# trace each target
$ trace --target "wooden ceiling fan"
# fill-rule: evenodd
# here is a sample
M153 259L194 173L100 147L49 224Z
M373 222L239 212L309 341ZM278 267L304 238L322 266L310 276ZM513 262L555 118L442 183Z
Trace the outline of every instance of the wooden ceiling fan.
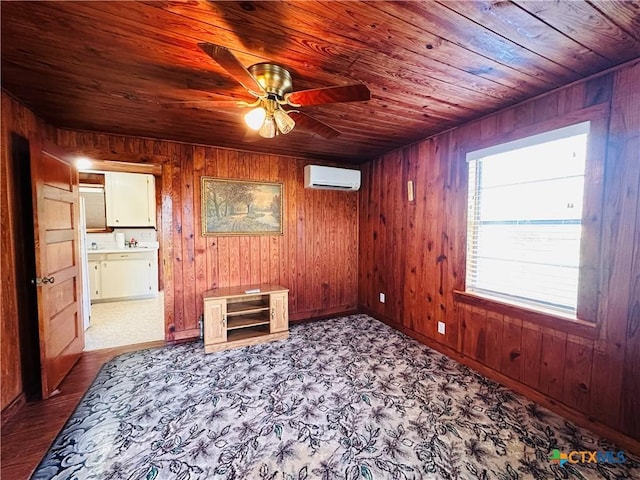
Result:
M227 107L252 108L245 116L245 121L250 130L247 140L257 132L260 137L269 138L288 133L296 127L313 132L326 139L337 137L340 132L326 124L296 109L301 107L341 102L364 101L371 99L370 90L363 84L359 84L293 91L291 74L282 66L268 62L255 64L245 68L233 53L226 47L210 43L199 43L198 46L224 69L248 91L255 99L246 101L238 100L212 100L177 102L181 107L199 107L206 106L222 108Z

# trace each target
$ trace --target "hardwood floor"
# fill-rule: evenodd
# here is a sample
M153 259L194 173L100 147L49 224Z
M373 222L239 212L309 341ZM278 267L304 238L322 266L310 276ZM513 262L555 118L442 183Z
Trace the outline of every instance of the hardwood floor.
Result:
M2 425L1 440L1 468L0 477L4 480L20 480L29 478L56 437L103 365L117 355L132 351L164 345L164 341L153 342L88 352L84 352L80 359L59 387L60 393L46 400L27 403Z

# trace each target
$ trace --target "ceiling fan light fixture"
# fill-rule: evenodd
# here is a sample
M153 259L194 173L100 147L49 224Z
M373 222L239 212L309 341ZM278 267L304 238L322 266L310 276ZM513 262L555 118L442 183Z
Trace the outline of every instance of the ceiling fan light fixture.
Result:
M266 110L262 107L258 107L249 111L244 117L245 122L250 129L258 131L264 126L266 117Z
M277 128L273 117L269 117L264 120L264 122L259 130L259 135L265 138L271 138L275 137Z
M295 126L295 122L287 112L279 107L273 114L273 116L279 131L283 134L287 134L292 131Z
M315 133L323 138L330 139L340 135L339 131L308 115L296 110L283 110L284 105L294 108L342 102L366 101L371 99L371 93L365 84L359 84L316 88L305 90L293 91L292 74L284 67L268 62L264 62L245 67L229 48L207 42L199 42L198 47L221 67L254 97L254 101L234 100L187 102L179 102L188 107L205 103L220 106L229 106L246 107L252 109L244 116L247 127L265 138L273 138L280 134L287 134L295 127ZM248 135L248 137L255 139L255 135Z

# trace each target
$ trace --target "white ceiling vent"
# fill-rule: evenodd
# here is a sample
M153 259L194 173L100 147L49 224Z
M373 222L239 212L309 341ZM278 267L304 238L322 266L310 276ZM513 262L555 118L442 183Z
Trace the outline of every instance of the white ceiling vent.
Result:
M307 165L304 169L304 184L305 188L356 191L360 188L361 182L361 172L358 170L312 165Z

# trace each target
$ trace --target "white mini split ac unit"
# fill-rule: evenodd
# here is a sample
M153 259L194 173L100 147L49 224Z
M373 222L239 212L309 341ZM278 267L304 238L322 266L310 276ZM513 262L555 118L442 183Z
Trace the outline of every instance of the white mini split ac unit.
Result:
M360 188L361 182L361 172L358 170L312 165L307 165L304 169L304 184L305 188L316 189L326 189L337 190L356 191Z

